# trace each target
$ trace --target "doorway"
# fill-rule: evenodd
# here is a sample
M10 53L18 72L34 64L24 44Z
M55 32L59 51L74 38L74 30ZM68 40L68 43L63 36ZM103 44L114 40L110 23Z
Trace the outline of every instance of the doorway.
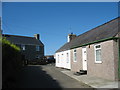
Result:
M86 47L82 47L82 56L83 66L83 70L87 70L87 56Z

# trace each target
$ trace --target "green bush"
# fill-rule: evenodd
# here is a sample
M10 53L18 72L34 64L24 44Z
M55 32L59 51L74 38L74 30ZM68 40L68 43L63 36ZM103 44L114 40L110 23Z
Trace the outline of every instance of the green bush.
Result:
M8 45L14 49L14 50L19 51L20 51L20 48L14 44L13 44L9 41L5 39L7 38L2 38L2 45L6 45L4 44Z
M22 67L22 59L21 55L20 48L10 42L4 38L2 40L2 71L3 81L2 79L3 83L3 88L6 88L13 87L15 86L11 86L11 82L12 84L14 81L14 84L16 79L17 73L18 71L19 73L19 71Z

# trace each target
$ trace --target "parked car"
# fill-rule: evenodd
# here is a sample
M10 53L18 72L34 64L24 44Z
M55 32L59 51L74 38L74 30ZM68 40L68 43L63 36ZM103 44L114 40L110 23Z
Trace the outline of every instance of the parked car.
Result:
M50 63L55 63L55 58L53 57L49 57L48 59L47 57L47 62Z

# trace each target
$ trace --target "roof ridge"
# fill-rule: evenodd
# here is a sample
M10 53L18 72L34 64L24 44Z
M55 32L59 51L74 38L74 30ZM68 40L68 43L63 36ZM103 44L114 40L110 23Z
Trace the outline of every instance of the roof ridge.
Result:
M6 36L8 36L6 35L11 36L20 37L31 38L36 38L34 37L25 36L15 35L5 34L1 34Z
M95 29L107 24L119 18L120 18L120 17L117 17L104 23L95 27L96 28L93 28L77 36L78 37L84 34L94 30Z
M114 37L116 34L117 30L116 29L118 28L116 28L118 20L119 18L120 20L120 17L116 17L118 18L115 18L111 20L109 20L109 21L104 23L100 25L85 32L79 35L73 40L72 40L68 43L66 43L60 48L55 52L58 52L70 49L72 47L81 45L87 43L92 42L98 40L104 39L110 37ZM112 33L108 33L107 36L105 32L104 34L102 33L106 31L109 32L109 31L105 29L102 28L105 28L112 30L111 32ZM116 30L113 30L111 28L111 27L114 27L112 28ZM93 34L97 34L93 36L92 37ZM112 26L111 25L112 23Z
M42 40L39 40L34 37L20 36L16 35L2 34L3 37L6 37L6 39L15 44L19 44L32 45L37 45L44 46L44 44L40 41Z

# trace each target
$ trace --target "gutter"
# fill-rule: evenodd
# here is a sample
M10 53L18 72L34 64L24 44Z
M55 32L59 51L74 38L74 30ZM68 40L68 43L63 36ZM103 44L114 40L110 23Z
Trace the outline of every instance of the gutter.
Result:
M69 49L79 48L78 47L87 46L87 45L90 45L95 43L104 42L104 41L113 40L113 39L120 39L120 37L110 37L111 38L101 39L101 40L97 40L89 43L83 44L78 46L75 46ZM120 50L119 50L120 51ZM120 53L119 54L120 54ZM120 56L120 55L119 56Z

